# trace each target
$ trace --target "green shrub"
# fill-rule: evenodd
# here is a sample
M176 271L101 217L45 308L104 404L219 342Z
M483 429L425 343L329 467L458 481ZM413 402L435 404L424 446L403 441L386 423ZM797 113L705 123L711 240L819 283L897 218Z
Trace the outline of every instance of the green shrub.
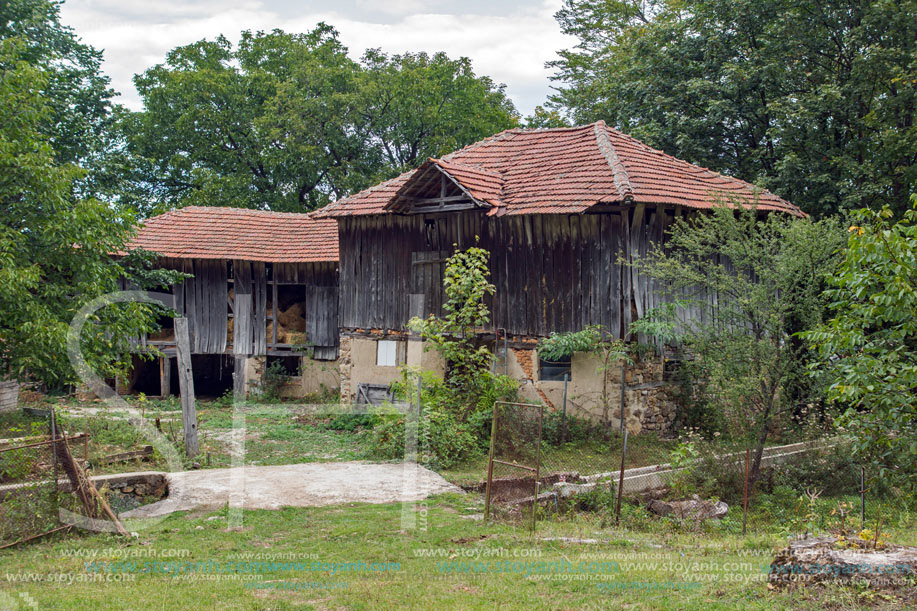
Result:
M283 363L276 361L264 368L261 379L260 387L264 400L278 400L280 397L280 392L283 387L289 380L291 376L287 372Z
M579 511L594 512L598 513L605 512L612 513L615 508L615 494L608 486L596 486L596 487L583 493L578 494L573 497L575 509Z
M420 334L428 343L428 347L437 350L447 365L447 378L443 379L431 372L420 372L407 368L402 368L402 380L393 386L398 400L416 406L418 378L421 383L421 416L418 427L419 460L433 467L442 468L451 466L478 455L486 448L489 440L491 413L495 400L514 401L517 396L517 383L509 377L496 375L490 371L494 356L475 332L490 322L490 311L484 299L496 290L489 280L489 253L484 249L473 247L463 251L457 251L447 260L443 277L443 290L446 297L441 318L431 315L428 319L411 318L407 327ZM404 454L404 416L394 416L376 424L370 436L371 453L377 457L396 458Z
M606 440L609 436L609 429L598 422L568 414L566 418L566 434L563 435L564 421L561 413L552 411L544 414L542 428L542 441L550 445L561 445L563 436L563 443L579 442L593 440Z
M354 432L354 430L371 428L380 423L381 418L374 414L341 414L332 418L325 426L326 429L340 431Z
M861 463L854 457L852 445L848 442L840 442L836 445L815 449L796 455L787 461L774 466L769 477L774 487L786 486L793 489L799 494L810 488L819 490L827 496L856 494L860 487ZM880 482L876 482L876 486L872 486L871 494L884 492Z
M394 384L395 396L402 402L416 404L417 383L416 376L420 374L422 386L421 390L422 416L418 424L418 461L433 468L447 468L485 453L489 445L493 401L500 400L512 401L516 399L516 384L511 378L486 373L475 379L476 393L458 392L433 372L416 372L405 368L402 373L402 380ZM372 414L364 422L372 422L373 429L368 435L370 456L381 459L403 458L405 442L405 419L403 415L390 415Z

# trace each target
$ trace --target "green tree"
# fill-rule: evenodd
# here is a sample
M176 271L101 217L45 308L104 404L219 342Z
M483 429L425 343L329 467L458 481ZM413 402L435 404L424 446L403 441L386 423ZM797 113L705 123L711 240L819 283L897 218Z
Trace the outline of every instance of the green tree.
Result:
M538 345L538 354L539 358L556 361L562 358L571 358L576 352L596 355L600 360L598 371L602 376L601 404L603 409L602 422L606 427L610 424L609 413L608 375L611 367L614 362L621 360L625 363L630 360L625 342L615 339L611 333L602 325L590 325L580 331L561 333L552 332L548 337L541 340ZM622 430L624 415L621 414Z
M917 7L913 0L890 2L882 0L702 0L698 2L567 0L557 17L563 31L580 39L577 47L560 52L560 59L552 63L561 87L549 104L579 122L602 119L658 148L688 161L761 184L812 214L821 215L844 209L889 205L897 213L904 212L917 171Z
M889 208L878 211L861 210L856 215L856 225L851 225L844 259L826 294L831 301L832 317L822 326L803 335L816 346L824 359L818 366L829 374L828 398L846 408L838 422L856 435L858 453L879 465L883 476L893 475L897 481L913 486L917 465L917 199L915 195L912 208L896 223L890 221L893 215Z
M488 374L493 361L493 355L487 346L478 342L477 334L490 320L490 313L484 298L495 293L495 287L489 280L489 251L478 247L473 247L463 251L456 251L446 262L443 280L443 286L446 298L443 308L445 313L443 317L431 315L428 319L412 318L408 323L408 328L420 334L436 350L443 356L447 366L449 385L460 393L473 393L483 378ZM469 406L474 404L473 396L469 395Z
M505 94L503 85L496 85L488 76L475 76L469 58L450 59L446 54L407 53L402 55L387 55L375 48L364 53L362 63L364 76L359 107L367 135L366 145L382 160L376 162L381 177L388 177L417 166L429 157L439 157L480 139L517 124L517 112Z
M122 182L123 160L119 152L120 143L115 128L115 115L118 109L112 102L115 93L109 86L109 78L101 72L102 52L81 42L71 29L60 23L59 14L61 2L50 0L8 0L0 3L0 39L18 38L26 42L9 51L17 58L43 71L42 92L45 109L36 127L48 140L57 163L74 164L86 170L71 179L71 188L81 196L93 196L116 201Z
M146 109L125 118L124 129L130 149L149 168L148 187L150 203L158 209L195 205L218 205L291 211L313 208L326 201L348 169L348 161L359 153L359 139L347 131L356 88L355 67L330 27L321 25L308 34L244 32L236 50L224 36L214 41L204 40L172 50L163 65L156 65L134 79Z
M844 235L836 219L816 222L772 214L762 221L755 210L736 211L720 205L710 214L700 214L674 224L665 250L655 247L639 265L673 297L694 299L703 316L693 316L684 321L681 334L686 352L694 358L685 362L691 367L699 395L721 415L730 436L755 443L752 478L757 479L765 443L778 422L792 414L795 408L818 397L820 391L813 379L807 389L792 383L811 357L803 343L791 341L794 334L821 324L828 300L822 291L836 266ZM716 302L703 296L716 294Z
M133 219L98 200L74 198L74 183L87 173L72 163L60 163L52 146L52 139L45 131L56 109L45 93L51 76L45 67L27 62L29 41L19 37L0 39L0 166L0 313L0 375L26 380L36 380L55 387L76 382L66 352L66 337L70 321L82 305L100 294L117 289L118 281L133 269L139 278L156 284L170 278L148 270L148 261L140 254L126 258L124 265L111 256L122 249L132 230ZM124 370L129 360L129 338L153 329L155 309L139 304L127 304L117 307L108 307L95 314L80 340L87 362L106 377Z
M348 58L335 30L323 23L306 34L245 32L236 48L224 37L172 49L163 65L156 65L134 79L146 108L125 118L123 127L130 149L147 175L137 185L148 194L141 208L163 209L193 204L233 206L292 211L310 210L414 166L430 156L440 155L515 124L515 111L501 89L488 78L474 76L467 59L451 60L444 55L408 54L390 57L378 51L368 51L360 64Z

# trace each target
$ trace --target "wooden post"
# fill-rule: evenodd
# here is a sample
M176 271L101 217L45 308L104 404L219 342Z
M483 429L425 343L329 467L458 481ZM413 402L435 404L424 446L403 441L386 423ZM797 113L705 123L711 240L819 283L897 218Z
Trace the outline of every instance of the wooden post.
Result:
M238 401L244 400L246 396L246 380L245 376L246 356L235 355L233 378L233 389L234 399Z
M626 429L625 424L626 394L626 364L622 364L621 369L621 382L620 405L620 410L619 414L620 418L620 423L621 435L625 434Z
M160 357L159 361L160 371L160 396L164 399L171 395L171 361L169 357Z
M185 447L188 458L194 458L198 452L198 436L191 359L190 339L188 328L188 322L185 317L175 318L176 351L180 389Z

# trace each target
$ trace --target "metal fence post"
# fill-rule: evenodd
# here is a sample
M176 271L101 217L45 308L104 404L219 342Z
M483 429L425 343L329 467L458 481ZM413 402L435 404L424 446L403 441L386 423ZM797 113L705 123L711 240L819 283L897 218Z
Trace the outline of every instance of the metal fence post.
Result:
M564 377L563 400L562 414L561 443L565 443L567 430L566 420L567 408L567 392L568 388L569 374L565 372Z
M488 521L491 501L492 489L493 465L495 445L495 441L497 430L498 404L495 403L492 410L492 419L491 436L488 460L487 475L485 493L484 522Z
M745 468L744 495L743 493L743 518L742 531L743 537L746 533L747 513L748 505L749 483L750 452L750 449L746 449Z
M621 460L619 475L618 492L616 501L615 518L616 524L620 522L621 501L623 493L623 483L625 468L625 460L627 448L628 429L625 427L624 431Z

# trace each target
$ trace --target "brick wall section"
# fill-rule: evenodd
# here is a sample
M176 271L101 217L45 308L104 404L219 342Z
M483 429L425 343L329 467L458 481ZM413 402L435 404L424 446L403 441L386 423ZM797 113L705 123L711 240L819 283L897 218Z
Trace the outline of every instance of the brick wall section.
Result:
M535 353L533 350L512 348L514 349L511 349L515 356L517 361L525 374L525 379L534 380L534 376L535 370L533 357Z

